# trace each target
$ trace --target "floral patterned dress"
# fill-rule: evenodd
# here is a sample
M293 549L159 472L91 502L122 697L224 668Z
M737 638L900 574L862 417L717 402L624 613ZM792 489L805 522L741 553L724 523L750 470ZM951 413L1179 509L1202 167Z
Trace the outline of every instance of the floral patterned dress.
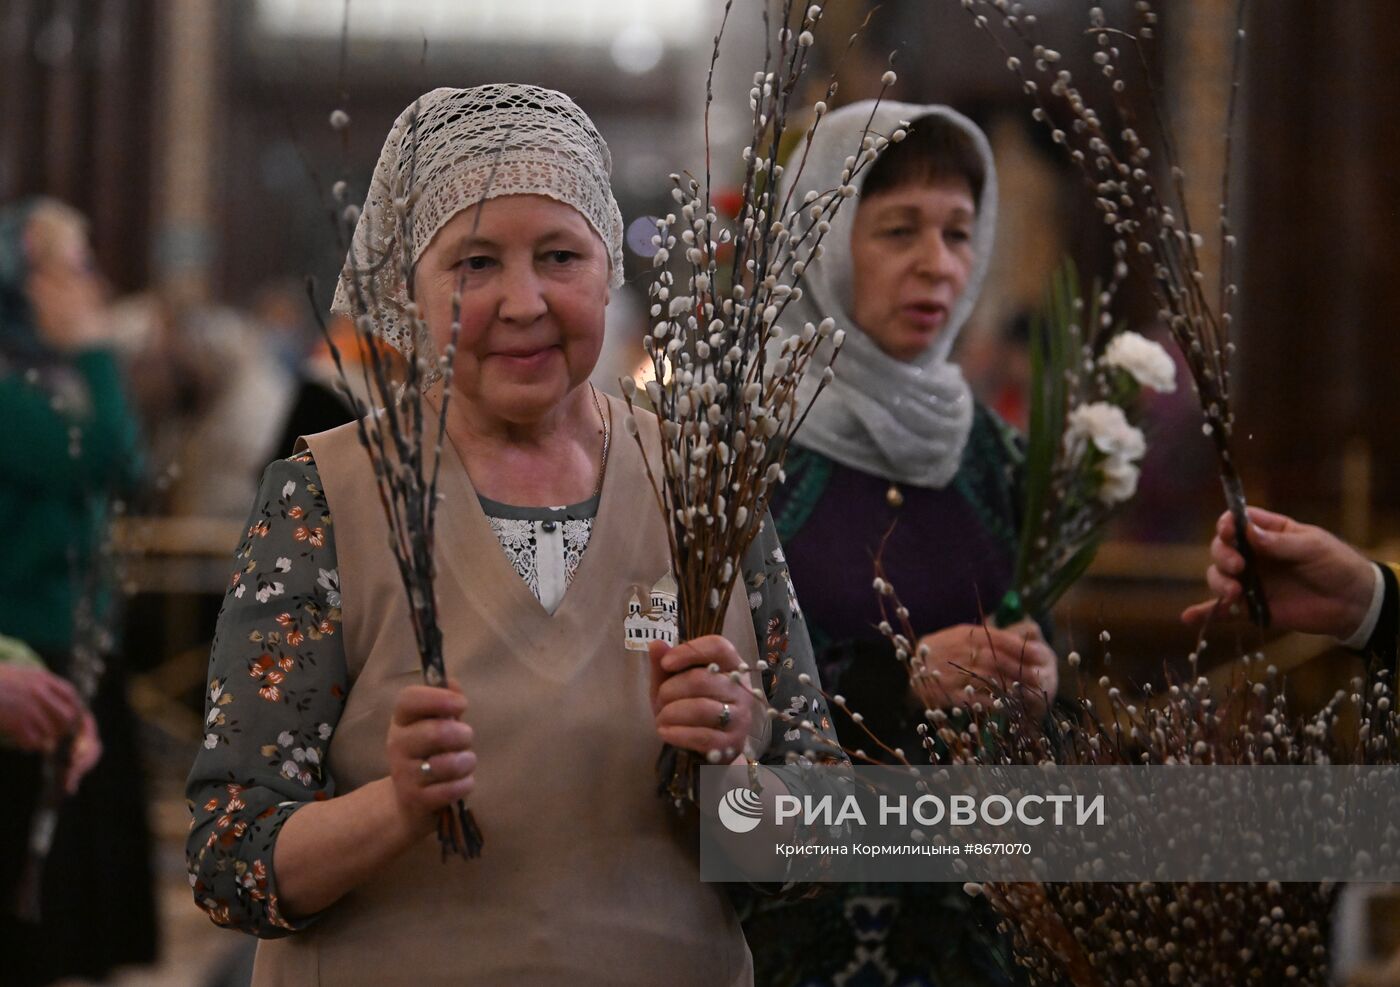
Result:
M350 687L341 634L341 602L332 520L313 458L306 453L273 463L265 472L218 621L211 657L203 742L186 785L192 819L187 845L189 877L196 902L218 924L270 939L291 933L316 919L293 921L280 914L272 860L280 828L302 805L336 796L336 786L325 760ZM821 695L811 646L772 521L766 523L744 559L743 572L759 646L765 690L780 713L764 762L788 762L816 745L796 724L810 719L834 756L840 755L828 709ZM561 595L587 546L597 508L597 499L563 508L514 508L481 498L492 527L519 575L549 610L551 592ZM805 672L812 685L798 681Z

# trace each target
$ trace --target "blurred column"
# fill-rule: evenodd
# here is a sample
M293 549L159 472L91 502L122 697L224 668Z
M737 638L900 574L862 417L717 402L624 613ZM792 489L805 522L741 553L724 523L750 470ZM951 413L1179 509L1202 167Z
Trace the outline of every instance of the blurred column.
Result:
M149 139L149 130L142 132L142 125L149 119L136 112L137 101L144 101L145 92L139 88L137 40L143 27L140 9L135 0L100 0L90 23L94 34L91 133L87 140L93 164L91 215L94 231L104 255L136 253L127 246L144 230L131 206L130 176L140 173L136 162L138 151ZM136 258L126 258L119 271L109 269L109 275L130 283Z
M1243 130L1253 151L1240 198L1246 202L1240 334L1243 411L1255 438L1240 451L1257 459L1268 475L1274 506L1335 526L1342 497L1376 496L1375 534L1388 537L1400 519L1400 389L1396 385L1400 338L1392 326L1400 304L1400 256L1393 248L1395 217L1400 214L1400 185L1395 179L1400 141L1400 5L1392 3L1317 4L1307 0L1274 0L1251 7L1247 87L1249 109ZM1369 447L1373 471L1358 470L1347 443L1360 439Z
M159 289L178 304L198 303L209 296L214 258L213 201L218 85L220 4L166 0L159 9L160 33L157 50L159 109L155 127L161 141L157 154L159 180L154 194L154 270Z
M81 172L84 117L83 72L78 43L83 22L77 0L53 0L44 4L26 0L0 3L0 197L6 199L43 192L81 205L83 188Z
M1226 167L1225 148L1235 30L1236 0L1197 0L1169 8L1171 19L1165 34L1170 48L1167 84L1171 89L1174 128L1180 165L1185 173L1186 205L1194 231L1202 236L1205 244L1197 250L1205 278L1206 298L1214 305L1219 296L1220 256L1220 207L1222 200L1222 178ZM1237 132L1232 152L1239 167L1245 144Z
M60 0L48 8L34 39L34 54L47 71L48 85L43 97L46 117L44 155L45 181L49 192L68 202L82 201L79 171L86 120L83 113L81 64L78 51L79 29L77 0Z
M16 197L25 189L28 140L32 139L31 124L32 83L29 65L31 6L29 0L12 0L0 9L0 202Z

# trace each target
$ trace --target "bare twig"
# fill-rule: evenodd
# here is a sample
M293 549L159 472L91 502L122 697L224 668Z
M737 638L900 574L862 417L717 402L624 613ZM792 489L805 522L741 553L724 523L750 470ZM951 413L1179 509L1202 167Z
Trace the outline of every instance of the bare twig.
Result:
M1137 0L1141 24L1131 31L1109 25L1103 7L1091 7L1088 33L1096 40L1095 62L1122 108L1126 84L1121 72L1119 44L1129 45L1141 64L1166 161L1170 198L1160 195L1149 162L1151 152L1126 118L1118 130L1110 129L1053 50L1035 40L1036 18L1008 0L963 0L976 25L991 37L1034 103L1033 118L1045 124L1094 189L1096 206L1115 235L1114 256L1141 264L1157 299L1161 316L1189 367L1205 418L1203 429L1214 445L1225 498L1240 533L1237 546L1247 563L1241 580L1252 620L1263 628L1270 618L1249 542L1244 489L1230 447L1234 421L1231 405L1229 357L1232 352L1227 306L1213 306L1206 297L1198 247L1203 241L1193 228L1186 204L1183 171L1177 160L1170 118L1154 83L1144 44L1154 36L1156 16L1147 0ZM1068 117L1067 130L1057 124L1052 104ZM1242 49L1237 28L1235 54L1237 64ZM1239 79L1236 65L1231 102Z

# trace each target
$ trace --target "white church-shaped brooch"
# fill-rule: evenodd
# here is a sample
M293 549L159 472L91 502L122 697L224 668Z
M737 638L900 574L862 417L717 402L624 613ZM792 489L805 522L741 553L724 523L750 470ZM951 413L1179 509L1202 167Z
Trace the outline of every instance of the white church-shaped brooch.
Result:
M630 651L646 653L651 641L662 641L671 646L678 644L678 586L669 570L650 588L648 604L644 610L639 591L634 591L628 604L627 615L624 622L625 648Z

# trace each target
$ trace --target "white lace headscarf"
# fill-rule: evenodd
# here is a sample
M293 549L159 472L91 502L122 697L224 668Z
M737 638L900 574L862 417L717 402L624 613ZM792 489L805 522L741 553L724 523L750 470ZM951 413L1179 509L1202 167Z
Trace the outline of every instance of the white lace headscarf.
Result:
M973 308L990 263L997 207L997 188L992 154L986 136L970 120L945 106L882 102L871 119L873 101L860 101L828 114L819 124L799 185L819 192L840 187L847 156L859 151L861 131L869 120L871 134L888 135L908 120L916 129L921 118L940 117L968 134L983 160L985 173L972 239L975 260L966 285L932 347L910 363L886 355L853 321L853 270L850 241L860 190L869 167L857 179L858 197L839 210L824 241L824 256L807 268L803 280L803 298L785 313L783 321L790 329L831 316L847 335L835 367L835 378L816 402L794 441L845 465L901 483L936 488L946 486L957 473L972 423L974 399L959 367L947 359ZM808 374L809 389L815 386L816 374ZM795 170L796 158L789 161L789 170Z
M367 314L374 319L376 333L403 352L410 345L413 322L406 313L410 290L403 277L404 249L414 265L435 235L455 215L480 201L516 194L540 194L574 207L588 222L609 250L613 287L622 285L622 217L610 187L611 159L608 147L587 115L565 94L544 88L514 84L493 84L466 89L438 88L420 97L398 116L383 145L336 290L331 310L356 316ZM408 223L401 222L397 206L408 209Z

